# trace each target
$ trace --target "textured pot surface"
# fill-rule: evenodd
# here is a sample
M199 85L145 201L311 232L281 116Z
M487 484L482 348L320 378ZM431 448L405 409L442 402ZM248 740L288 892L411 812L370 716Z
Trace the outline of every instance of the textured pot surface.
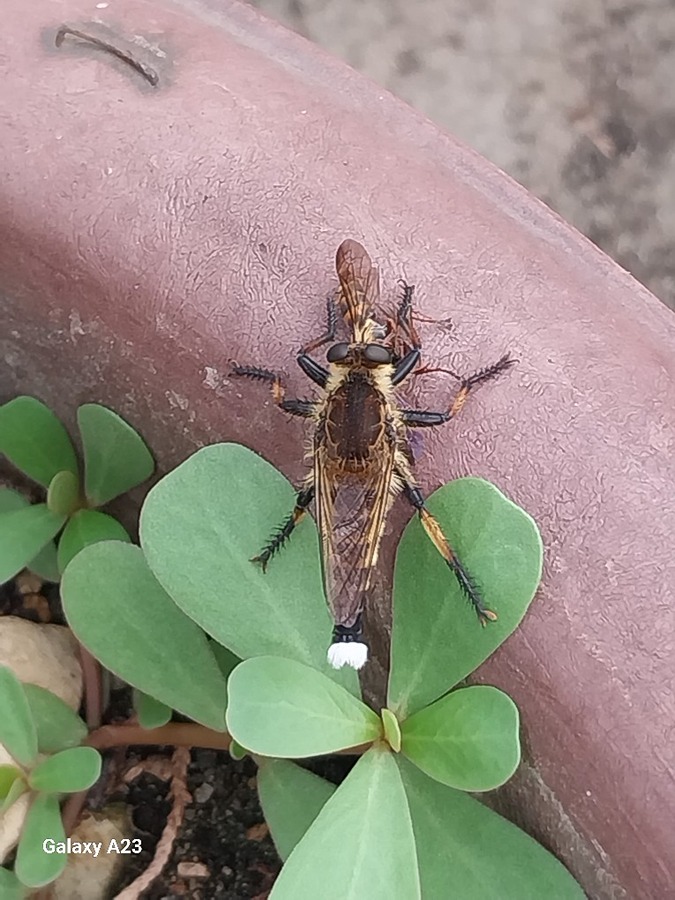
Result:
M18 392L36 394L72 419L76 404L93 399L110 405L141 430L165 468L204 443L225 439L246 442L297 480L303 475L302 427L276 410L263 386L228 379L230 358L286 370L292 393L311 393L292 360L299 344L321 331L325 297L335 286L333 255L343 237L360 239L381 266L384 297L393 302L399 276L416 284L420 312L436 319L453 318L452 335L433 323L420 324L427 360L469 373L510 350L520 361L517 369L477 392L458 421L425 438L417 475L427 491L453 477L472 473L492 480L539 521L547 550L544 583L522 628L481 671L481 678L507 689L522 708L530 775L513 794L529 829L562 857L593 897L664 897L672 893L672 823L675 819L672 666L674 640L672 535L675 531L675 320L672 314L600 252L489 164L388 95L308 44L236 3L55 2L9 3L3 13L2 90L0 97L0 253L2 401ZM154 72L144 74L110 53L67 36L59 49L53 39L63 22L123 47ZM406 395L413 403L442 409L452 384L431 376L417 379ZM383 598L370 619L385 646ZM408 512L400 506L389 543Z

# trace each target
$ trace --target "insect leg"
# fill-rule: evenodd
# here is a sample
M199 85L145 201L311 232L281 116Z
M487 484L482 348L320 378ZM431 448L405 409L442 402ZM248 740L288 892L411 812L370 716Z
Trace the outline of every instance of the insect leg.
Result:
M419 362L421 355L420 350L421 342L412 322L412 303L414 292L414 286L402 281L403 295L398 306L393 331L395 352L394 359L395 365L391 383L396 386L403 382L412 372ZM398 351L398 345L401 340L399 333L403 334L406 340L403 344L409 347L408 351L402 355Z
M298 492L294 509L288 517L282 524L262 551L250 560L260 564L264 572L270 559L283 545L288 539L297 525L303 517L314 496L314 483L309 483Z
M335 338L337 327L338 313L335 301L331 298L327 299L327 314L326 329L324 334L302 347L297 356L297 363L306 375L320 387L325 387L328 376L328 371L314 360L309 354Z
M397 386L407 378L419 361L421 355L419 349L415 347L407 352L398 362L395 366L391 381L392 386Z
M325 388L328 378L328 371L308 355L304 353L300 353L295 360L306 375L320 387Z
M410 346L415 349L421 348L421 342L413 325L412 318L412 304L414 293L414 285L409 285L404 281L400 282L403 290L403 294L397 309L396 320L396 326L407 334L410 340Z
M516 361L505 355L494 364L484 368L470 376L461 378L455 375L460 380L460 384L447 412L434 412L423 410L401 410L402 421L410 427L433 427L443 424L458 415L461 411L471 390L478 385L495 377L514 365Z
M309 354L325 344L334 340L337 331L338 311L334 298L330 297L327 299L326 316L326 328L324 334L317 338L309 342L299 350L299 355L304 355Z
M422 524L428 536L454 574L462 590L471 603L477 615L481 625L485 626L488 621L493 621L497 619L497 615L485 606L476 585L453 551L438 522L432 514L426 509L423 496L419 488L408 481L404 481L404 491L409 501L418 512Z
M400 410L403 423L410 427L434 427L445 423L451 418L448 412L435 412L423 410Z
M296 416L308 418L313 415L316 404L312 401L292 398L286 399L285 394L286 390L281 375L258 367L233 365L232 374L257 380L265 381L271 384L274 402L284 411Z

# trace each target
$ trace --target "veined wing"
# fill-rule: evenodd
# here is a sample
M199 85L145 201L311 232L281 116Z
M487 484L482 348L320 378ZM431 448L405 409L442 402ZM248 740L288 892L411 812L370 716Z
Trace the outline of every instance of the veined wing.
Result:
M347 239L339 245L336 255L336 268L341 287L340 304L342 315L350 330L353 343L367 343L371 340L372 312L379 299L379 273L363 246L353 239Z
M323 577L327 600L336 625L352 625L363 608L377 558L386 518L393 499L392 484L394 477L395 448L384 442L376 462L365 472L355 473L337 469L333 460L327 466L323 449L317 448L314 466L317 520L321 537Z

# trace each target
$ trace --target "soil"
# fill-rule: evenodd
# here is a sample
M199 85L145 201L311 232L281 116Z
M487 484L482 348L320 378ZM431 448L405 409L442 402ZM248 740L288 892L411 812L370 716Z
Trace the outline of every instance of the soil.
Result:
M188 898L195 900L263 900L267 897L281 865L264 820L256 792L256 765L249 759L234 761L227 753L198 749L193 751L187 785L193 800L188 808L169 863L161 875L143 895L146 900L167 900L171 898ZM131 858L122 880L115 885L111 897L141 874L150 863L170 809L167 783L148 773L144 773L130 785L125 801L133 807L134 837L140 838L144 850L139 856ZM201 863L209 873L205 878L183 878L177 872L178 864L188 862ZM132 750L127 755L127 766L142 758Z

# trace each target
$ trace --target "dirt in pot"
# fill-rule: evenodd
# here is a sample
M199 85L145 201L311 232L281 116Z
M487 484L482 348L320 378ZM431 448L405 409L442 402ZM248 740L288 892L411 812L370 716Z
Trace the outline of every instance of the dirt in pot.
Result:
M234 762L227 753L196 748L191 754L187 786L193 800L187 807L169 862L161 874L142 895L146 900L160 900L179 897L200 900L264 900L270 891L281 864L269 834L258 800L255 779L257 768L250 758ZM142 841L142 853L130 858L122 877L114 886L112 897L144 871L151 862L170 809L168 797L169 783L144 771L129 787L124 799L133 809L134 836ZM134 766L135 758L142 763L143 757L132 750L127 753L126 765Z

